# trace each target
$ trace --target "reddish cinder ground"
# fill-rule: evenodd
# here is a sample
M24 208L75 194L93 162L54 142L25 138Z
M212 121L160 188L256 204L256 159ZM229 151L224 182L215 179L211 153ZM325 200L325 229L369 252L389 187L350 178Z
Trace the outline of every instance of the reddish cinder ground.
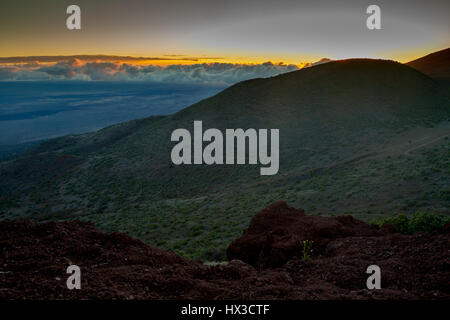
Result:
M378 229L348 216L334 217L307 216L303 211L290 208L283 202L278 202L257 213L241 237L233 242L226 252L231 261L228 265L208 266L147 245L124 234L105 234L87 222L54 222L39 224L29 221L0 222L0 299L223 299L450 299L450 234L448 225L436 234L417 234L410 236L397 234L389 227ZM366 268L374 263L381 268L381 290L367 290L366 285ZM67 277L66 269L71 263L81 267L81 290L68 290L66 284ZM314 241L310 259L302 259L302 240Z

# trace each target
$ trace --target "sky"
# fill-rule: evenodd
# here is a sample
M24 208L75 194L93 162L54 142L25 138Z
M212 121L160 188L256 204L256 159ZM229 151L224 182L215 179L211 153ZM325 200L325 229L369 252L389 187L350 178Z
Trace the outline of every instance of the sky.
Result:
M312 1L292 0L166 0L162 1L116 0L2 0L0 4L0 57L74 55L110 55L140 57L145 58L131 61L124 59L120 62L132 65L153 65L158 66L221 63L244 64L261 64L268 61L301 66L306 62L314 62L324 57L335 59L359 57L393 59L403 63L435 51L446 48L450 42L450 23L448 17L450 10L450 0L391 0L387 1L343 0L316 0ZM66 25L66 7L75 3L81 7L81 30L67 30ZM381 30L368 30L366 26L366 8L371 4L377 4L381 9ZM34 63L54 64L59 61L47 62L35 57Z

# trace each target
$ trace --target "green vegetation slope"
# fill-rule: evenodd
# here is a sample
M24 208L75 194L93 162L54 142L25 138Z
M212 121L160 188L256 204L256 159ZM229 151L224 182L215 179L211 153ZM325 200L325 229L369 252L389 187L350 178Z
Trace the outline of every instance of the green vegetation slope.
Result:
M157 246L189 256L212 260L221 259L229 242L238 236L254 213L272 201L287 200L290 205L304 208L310 213L325 215L348 213L367 220L379 219L394 213L410 214L419 211L447 214L450 200L449 166L450 104L445 92L435 80L412 68L392 61L359 59L332 62L266 79L255 79L239 83L210 98L204 100L172 115L130 121L92 133L49 140L20 158L0 163L0 219L31 217L40 220L84 219L93 221L105 231L123 231ZM171 163L170 152L174 144L170 140L170 133L177 128L186 128L193 132L193 120L203 120L203 128L280 128L280 171L275 177L259 176L259 165L211 166L202 165L176 166Z

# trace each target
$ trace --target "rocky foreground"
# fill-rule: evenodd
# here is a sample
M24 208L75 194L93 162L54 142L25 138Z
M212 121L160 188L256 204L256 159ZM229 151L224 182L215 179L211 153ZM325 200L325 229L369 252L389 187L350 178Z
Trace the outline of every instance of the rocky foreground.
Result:
M148 245L121 233L106 234L96 229L90 222L52 222L39 224L29 221L14 221L0 222L0 299L245 299L450 299L450 229L448 223L439 233L429 234L400 235L387 225L380 229L348 216L324 217L306 215L303 211L288 207L285 202L278 202L257 213L241 237L233 242L227 250L227 255L230 261L227 265L207 266L198 261L187 260L172 253ZM381 268L381 290L368 290L366 286L366 268L374 263ZM81 267L81 290L68 290L66 284L68 276L66 270L71 263ZM310 251L302 249L305 240L312 244Z

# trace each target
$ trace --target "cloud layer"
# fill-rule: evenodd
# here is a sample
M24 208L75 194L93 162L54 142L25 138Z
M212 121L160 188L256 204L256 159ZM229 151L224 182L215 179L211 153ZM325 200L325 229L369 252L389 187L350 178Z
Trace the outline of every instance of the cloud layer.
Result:
M208 63L185 65L170 65L166 67L151 65L145 65L117 62L84 62L76 58L72 59L51 64L44 64L40 62L32 62L17 64L0 65L0 80L6 81L11 80L98 80L107 81L111 80L122 81L145 81L175 83L193 83L229 85L241 81L253 78L268 77L291 71L298 70L297 65L275 64L268 62L257 64Z

